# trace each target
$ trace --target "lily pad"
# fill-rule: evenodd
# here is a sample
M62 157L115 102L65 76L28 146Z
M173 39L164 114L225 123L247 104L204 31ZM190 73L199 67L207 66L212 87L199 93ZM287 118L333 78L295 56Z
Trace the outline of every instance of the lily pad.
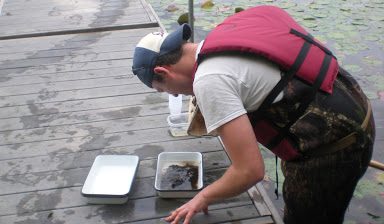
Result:
M240 12L244 10L244 8L240 7L236 7L235 9L235 13L236 13Z
M375 34L368 34L370 35L365 35L363 38L368 41L376 42L376 41L380 40L381 37Z
M285 9L289 9L293 7L296 7L297 4L293 2L285 2L280 4L279 3L279 7Z
M320 5L329 5L331 2L331 0L317 0L316 3Z
M211 0L205 0L205 1L201 3L201 8L205 9L209 9L213 7L214 5L213 1Z
M384 90L384 77L382 72L374 76L367 77L367 79L374 83L376 87L382 90Z
M317 12L313 14L314 17L319 18L325 18L329 15L323 12Z
M181 15L180 16L177 21L179 25L186 23L190 22L189 21L189 13L184 13Z
M171 4L166 7L166 11L171 12L173 12L179 10L179 7L174 4Z
M369 19L375 21L384 21L384 15L370 14Z
M365 25L365 22L361 19L354 19L351 23L351 24L356 25Z
M353 64L348 64L350 65L346 65L344 66L346 70L352 73L358 72L362 71L362 69L359 65Z
M307 15L303 17L303 20L316 20L316 18L315 17L310 15Z
M351 8L349 7L340 7L340 11L344 11L349 12L351 11Z
M218 7L217 9L218 13L231 14L234 12L231 6L223 5L225 6Z
M384 101L384 91L379 91L378 94L380 100L383 101Z
M371 181L363 180L359 182L354 193L354 197L360 198L360 199L367 195L370 195L376 197L381 191L382 186L381 188L377 183L375 183Z
M333 33L329 33L327 36L332 39L336 39L337 41L337 39L341 39L341 40L346 38L345 34L340 32L331 32Z

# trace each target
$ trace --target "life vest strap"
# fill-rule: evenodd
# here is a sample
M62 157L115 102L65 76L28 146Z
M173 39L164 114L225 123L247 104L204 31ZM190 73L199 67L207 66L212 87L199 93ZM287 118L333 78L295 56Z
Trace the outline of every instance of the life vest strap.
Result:
M334 56L331 51L326 48L320 44L318 42L314 41L313 36L309 34L307 35L304 34L294 29L292 29L291 28L290 33L302 38L306 40L306 42L308 42L318 47L325 52L325 53L334 57Z
M280 92L283 90L288 83L299 70L307 55L311 46L311 45L315 45L321 49L326 53L323 60L320 70L312 86L312 90L310 94L302 100L299 107L294 115L293 115L288 119L291 121L279 130L279 134L272 139L265 147L272 149L278 145L284 138L290 135L289 130L292 125L302 116L309 105L311 103L325 78L331 62L333 56L331 52L313 40L313 38L311 34L306 35L299 32L297 30L291 29L290 33L291 33L304 39L305 41L299 53L290 69L283 75L281 79L268 95L261 105L258 111L262 111L271 105ZM259 120L263 116L258 116Z
M270 106L281 91L286 87L288 83L298 71L301 66L303 63L308 53L311 46L310 42L305 41L303 44L299 53L290 69L282 76L280 80L276 85L271 91L261 105L260 104L259 110L261 111L265 109Z
M284 137L289 136L289 130L292 125L302 116L309 105L313 100L323 81L328 70L331 60L331 56L327 54L326 54L324 58L322 63L321 68L312 87L312 89L311 94L310 94L305 98L301 102L299 107L294 115L289 118L290 122L286 125L280 130L278 135L267 144L266 147L271 149L278 145L283 139Z

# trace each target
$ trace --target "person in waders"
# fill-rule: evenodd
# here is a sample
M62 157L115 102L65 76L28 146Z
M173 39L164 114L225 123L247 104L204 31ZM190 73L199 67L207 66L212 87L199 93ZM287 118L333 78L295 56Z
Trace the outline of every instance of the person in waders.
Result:
M192 199L171 213L165 220L172 223L190 223L193 216L199 212L208 212L208 206L213 202L240 194L263 179L265 173L263 159L257 143L263 144L282 160L282 168L285 179L283 186L283 196L285 204L284 222L289 224L312 223L342 223L356 185L365 172L371 159L375 134L374 122L369 101L353 77L338 65L336 57L322 44L308 33L283 10L273 6L259 6L242 11L228 18L209 33L204 41L195 44L187 41L191 35L191 28L185 23L172 33L151 33L142 38L135 48L132 70L144 84L163 93L192 95L196 106L191 113L192 120L188 130L191 135L219 135L232 162L222 177L203 189Z

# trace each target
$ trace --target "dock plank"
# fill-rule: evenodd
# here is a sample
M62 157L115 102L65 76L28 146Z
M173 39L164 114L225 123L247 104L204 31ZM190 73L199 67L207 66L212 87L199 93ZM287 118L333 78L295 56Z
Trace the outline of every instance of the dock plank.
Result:
M52 74L64 72L70 72L83 71L101 69L105 69L113 67L119 67L128 66L128 67L132 66L132 58L125 58L123 59L118 59L110 61L101 61L76 63L72 63L56 64L40 66L28 67L21 67L4 69L0 69L0 75L4 77L11 77L17 75L22 75L45 74Z
M43 141L4 145L0 145L0 158L4 159L21 158L40 155L62 153L77 152L87 150L92 150L105 148L120 147L129 145L144 144L150 144L163 141L172 141L174 138L168 134L168 127L164 128L150 129L143 130L120 132L110 134L96 135L91 135L84 137L76 137L65 139L56 139L48 141ZM193 137L179 137L183 139L191 138Z
M93 69L82 71L63 72L49 73L39 73L27 75L11 76L3 76L0 80L0 87L7 87L11 86L16 87L21 87L27 85L46 84L45 88L50 87L46 83L51 83L71 81L77 81L91 79L96 79L108 77L111 78L117 78L121 77L128 78L133 78L134 76L130 71L131 68L126 66L122 66L120 67L114 67L99 69ZM136 81L132 80L132 83L136 83Z
M31 142L45 141L59 139L67 139L75 137L85 137L89 135L98 135L141 130L147 129L164 128L168 127L166 120L169 113L156 115L130 118L118 119L82 124L57 126L53 127L47 127L34 129L11 131L4 133L0 133L0 145L19 144Z
M29 102L28 105L15 106L11 107L4 107L0 108L0 118L6 118L19 117L33 115L47 115L56 113L61 112L70 112L87 110L100 109L111 107L134 106L140 106L146 104L151 104L167 102L169 97L165 94L149 93L141 93L134 95L124 95L91 99L83 100L75 100L62 102L42 103L34 103L34 101Z
M58 223L62 222L67 223L124 223L145 220L149 217L158 218L162 218L168 215L173 210L187 201L185 199L173 200L168 200L156 197L152 197L134 200L129 200L125 205L119 206L107 206L101 205L76 207L37 212L32 214L0 216L0 223L45 223L47 222ZM250 218L258 216L258 213L254 206L248 202L242 201L235 202L226 202L210 206L212 214L207 217L202 214L198 214L194 219L200 220L195 223L215 223L223 221L232 221L234 216L238 219L244 216ZM228 209L234 209L235 213L231 214L231 217L228 213ZM212 211L219 210L219 214ZM239 207L239 211L235 210Z
M35 103L48 102L51 100L55 101L74 100L92 98L105 97L109 95L126 95L138 93L141 87L141 93L147 93L154 92L154 90L149 88L145 91L142 90L142 84L138 81L129 76L115 76L113 77L109 77L80 80L74 80L57 83L49 82L49 86L45 83L34 84L18 86L8 86L0 88L0 96L3 102L0 103L0 107L9 106L25 105L32 101Z
M3 216L8 215L22 214L43 211L54 209L59 209L73 207L88 206L87 202L85 198L81 196L81 191L82 185L70 186L61 188L49 189L46 190L40 189L36 191L23 192L15 194L0 195L0 201L4 203L0 203L0 212ZM129 194L129 200L134 200L142 198L155 197L157 196L154 186L155 178L151 176L149 177L135 178L131 191ZM205 177L204 181L205 185L212 183L217 177L222 175L225 169L216 168L205 171ZM233 202L247 199L249 197L246 192L236 197L226 200L227 202L231 201ZM36 202L33 207L29 207L35 200ZM56 200L52 200L53 197Z
M39 34L43 35L52 32L58 31L83 30L104 27L111 27L125 25L137 25L150 24L154 27L157 23L154 16L150 14L146 8L146 2L141 0L134 0L130 1L118 0L109 3L101 0L97 1L91 1L86 4L80 4L75 1L69 1L57 3L48 0L38 1L25 1L17 0L18 4L9 4L13 1L4 1L2 16L0 16L0 28L9 28L7 29L0 29L0 38L24 35ZM30 23L31 19L28 15L31 15L34 23Z
M98 154L131 154L139 156L140 160L146 160L157 159L158 154L162 152L179 151L187 150L193 152L200 152L205 153L212 152L216 152L222 148L220 146L215 138L205 139L203 146L201 140L195 139L182 139L175 141L158 142L150 144L145 144L108 148L99 149L81 152L68 152L58 153L54 155L40 155L31 157L10 159L6 160L0 160L0 175L5 176L22 175L32 173L37 173L73 169L81 167L90 167ZM208 158L215 159L212 161L206 159L207 166L222 167L229 164L228 160L223 153L213 153Z
M0 119L0 130L6 134L10 131L18 130L22 129L25 130L44 127L52 127L66 125L84 124L94 122L128 118L139 116L149 116L158 114L169 113L168 104L167 102L160 103L139 105L115 107L102 108L100 109L84 110L69 112L59 112L55 113L30 115L17 117L12 117Z

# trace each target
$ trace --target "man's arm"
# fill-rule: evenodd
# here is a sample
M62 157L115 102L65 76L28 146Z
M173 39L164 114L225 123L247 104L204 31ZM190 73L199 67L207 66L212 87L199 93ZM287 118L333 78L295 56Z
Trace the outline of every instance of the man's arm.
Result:
M173 224L177 224L180 220L184 219L184 224L188 224L194 215L201 211L207 212L208 205L216 201L235 196L244 192L252 186L263 179L264 175L264 163L251 125L247 115L242 115L221 126L218 130L223 143L232 163L223 175L223 176L210 185L205 188L191 200L171 213L165 220L170 222Z
M245 191L264 178L264 164L261 153L259 149L258 144L251 125L247 115L245 114L221 126L218 130L220 136L224 144L224 146L232 163L222 177L215 182L205 188L202 192L205 196L213 201L224 198L235 196Z

